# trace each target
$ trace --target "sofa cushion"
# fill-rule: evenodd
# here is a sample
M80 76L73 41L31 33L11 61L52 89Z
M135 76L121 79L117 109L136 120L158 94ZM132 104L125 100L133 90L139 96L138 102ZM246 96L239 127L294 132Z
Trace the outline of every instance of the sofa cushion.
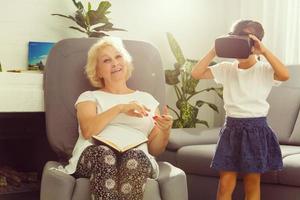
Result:
M295 186L300 186L300 154L295 154L287 156L283 159L284 163L284 169L278 173L278 179L280 184Z
M167 149L172 151L176 151L180 148L184 146L190 145L209 144L213 144L217 143L219 136L220 127L216 128L205 129L204 127L199 127L195 128L181 128L171 129L171 132Z
M183 147L178 150L177 156L176 158L178 167L182 169L187 173L190 174L194 174L208 176L218 176L218 172L210 168L211 161L215 151L216 145L217 144L205 144L203 145L192 145Z
M300 89L298 88L289 87L285 86L279 87L274 87L271 92L268 98L268 101L270 105L270 110L268 116L268 123L277 134L279 140L281 144L289 144L291 135L295 125L299 110L300 106Z
M282 154L283 159L284 158L291 155L296 154L300 154L300 148L299 146L285 145L280 145L281 150Z
M188 174L192 174L202 176L210 176L219 177L218 172L210 168L211 161L215 151L216 144L207 144L205 145L192 145L183 147L179 149L176 158L178 167L182 169ZM269 172L262 175L262 183L278 183L280 179L277 175L282 173L287 174L290 168L292 168L290 163L294 164L290 159L286 159L293 155L300 155L300 147L296 146L285 145L281 145L280 148L281 148L284 165L283 171L275 172ZM288 183L283 178L281 183ZM300 165L300 157L297 156L299 164ZM299 173L299 183L300 181L300 172ZM300 167L299 166L298 171L300 171Z
M291 144L300 146L300 111L299 111L296 123L294 127L294 129L290 138L290 139L289 143Z

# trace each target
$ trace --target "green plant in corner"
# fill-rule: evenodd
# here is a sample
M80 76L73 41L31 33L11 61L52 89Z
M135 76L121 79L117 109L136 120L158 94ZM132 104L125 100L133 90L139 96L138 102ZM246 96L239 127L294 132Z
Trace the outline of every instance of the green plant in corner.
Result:
M197 100L193 106L190 102L190 99L196 95L200 93L212 91L216 92L219 97L223 99L222 92L223 94L223 87L219 88L211 87L197 91L195 90L200 80L195 80L191 75L192 68L198 61L190 59L185 59L180 47L175 39L171 33L167 33L168 41L173 54L175 57L177 62L173 65L175 69L171 70L165 70L165 78L167 84L173 86L177 97L176 106L179 111L179 113L168 105L168 108L174 112L178 118L174 120L173 128L191 128L196 127L196 124L201 124L209 127L208 123L207 121L198 119L198 111L202 106L207 105L216 112L220 112L215 104L205 101L201 100ZM214 62L210 64L216 64Z
M99 3L98 7L96 10L92 10L92 7L90 2L88 2L88 9L86 10L83 5L81 1L72 0L73 4L75 5L77 9L74 16L68 15L68 16L60 14L53 14L51 15L63 17L71 20L75 22L79 27L71 26L69 28L73 29L86 34L89 37L101 37L107 35L105 32L112 31L126 31L126 30L118 28L113 27L113 24L111 23L106 15L110 13L111 12L107 10L111 7L111 3L107 1L103 1Z

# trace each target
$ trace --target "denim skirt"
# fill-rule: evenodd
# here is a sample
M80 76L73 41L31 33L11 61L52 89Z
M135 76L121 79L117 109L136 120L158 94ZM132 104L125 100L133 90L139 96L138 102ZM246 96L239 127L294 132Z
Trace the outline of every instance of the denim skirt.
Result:
M220 132L220 136L211 165L212 168L219 171L232 171L244 173L263 173L269 171L281 170L283 168L282 157L277 137L267 123L266 117L248 118L239 118L227 117L225 123Z

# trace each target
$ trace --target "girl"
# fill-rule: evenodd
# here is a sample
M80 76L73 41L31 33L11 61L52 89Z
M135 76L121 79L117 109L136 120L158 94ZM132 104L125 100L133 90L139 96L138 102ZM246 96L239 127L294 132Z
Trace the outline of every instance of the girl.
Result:
M277 138L272 129L268 126L266 118L269 109L269 105L266 100L271 90L272 86L281 84L280 81L286 81L289 77L289 73L287 69L277 57L269 50L265 47L261 41L264 35L264 30L260 23L250 20L242 20L233 25L232 35L248 35L254 42L251 55L246 59L238 59L233 62L222 62L208 68L208 66L216 55L215 48L211 49L195 66L192 72L192 76L197 79L213 79L218 83L223 85L224 106L226 113L226 120L220 132L220 136L214 157L211 164L212 168L218 170L220 175L219 185L217 195L217 200L230 200L234 190L238 173L244 173L244 178L245 200L260 200L260 180L261 174L268 171L279 170L283 168L281 153ZM269 63L262 62L257 59L257 55L263 55Z

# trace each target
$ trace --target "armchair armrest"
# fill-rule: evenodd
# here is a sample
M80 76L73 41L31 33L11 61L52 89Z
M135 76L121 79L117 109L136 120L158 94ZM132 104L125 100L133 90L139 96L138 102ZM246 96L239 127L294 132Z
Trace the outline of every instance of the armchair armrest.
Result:
M57 170L51 169L58 167L60 164L57 162L53 161L49 161L45 166L43 172L41 184L40 200L71 200L72 198L74 186L76 181L75 178L69 175L64 173Z
M184 146L190 145L207 144L213 144L217 143L219 136L219 132L221 128L222 127L216 127L214 128L208 129L194 128L190 128L172 129L171 132L167 149L172 151L176 151L180 148Z
M174 166L167 162L158 162L160 171L160 174L158 178L161 196L163 200L188 200L188 196L187 183L186 176L183 170L180 169Z

